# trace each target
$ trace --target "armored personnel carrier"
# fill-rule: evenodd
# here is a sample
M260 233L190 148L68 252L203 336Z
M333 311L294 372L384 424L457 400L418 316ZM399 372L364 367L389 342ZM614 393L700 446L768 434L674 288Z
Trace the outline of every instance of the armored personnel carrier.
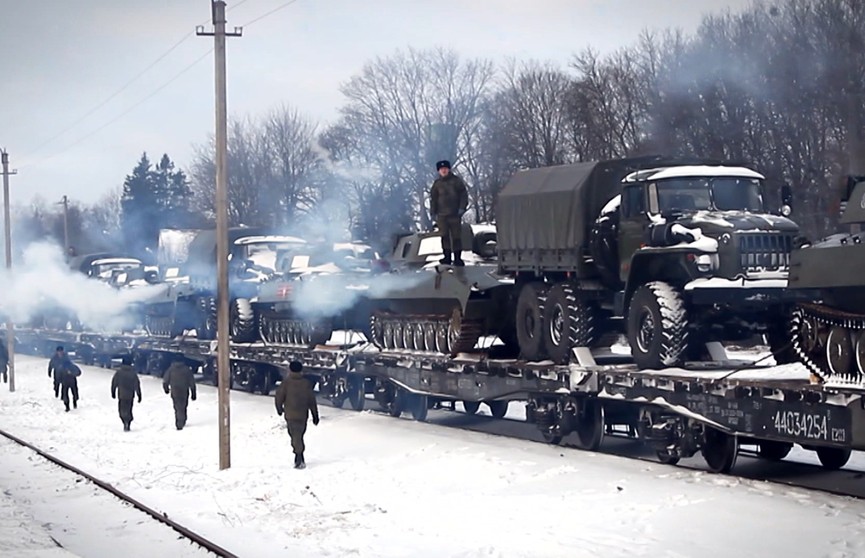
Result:
M835 234L816 242L804 245L793 251L790 266L789 289L800 297L814 301L800 303L794 311L791 322L793 348L801 361L818 380L835 380L863 385L865 381L865 232L850 232ZM840 219L841 225L865 225L865 176L850 176L842 200L847 204Z
M439 265L443 253L440 234L434 231L409 234L397 238L390 259L391 273L371 283L367 296L372 310L370 331L372 343L384 350L403 350L454 355L473 350L481 336L498 336L507 343L513 340L513 322L509 311L509 297L514 283L513 278L499 274L495 227L487 224L476 225L462 224L464 267Z

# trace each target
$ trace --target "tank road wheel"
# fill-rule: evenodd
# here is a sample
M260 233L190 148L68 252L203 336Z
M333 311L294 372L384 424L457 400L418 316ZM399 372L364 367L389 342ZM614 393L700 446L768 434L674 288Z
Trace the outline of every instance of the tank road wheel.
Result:
M217 330L217 307L215 297L208 297L199 297L196 301L197 316L196 325L197 339L212 340L216 338Z
M249 300L244 298L232 300L230 316L230 332L231 340L240 343L251 343L257 340L256 335L257 329L254 310Z
M462 403L464 411L467 415L475 415L479 410L480 406L480 402L464 401Z
M543 356L543 311L545 303L547 288L543 283L531 283L523 286L517 299L515 322L517 339L520 350L521 357L529 361L540 360Z
M385 349L383 328L381 319L378 316L374 315L370 319L370 323L371 341L373 345L380 349Z
M856 366L859 376L859 382L865 377L865 331L861 331L858 336L855 345L855 352Z
M414 323L410 320L405 320L402 324L402 344L403 348L414 351L416 349L414 335Z
M831 328L826 341L826 358L829 370L834 376L848 377L853 369L853 347L849 333L846 328L836 326Z
M438 321L435 323L436 339L436 352L443 354L449 354L448 339L448 323L444 321Z
M502 401L490 401L486 402L488 406L493 417L497 419L503 419L507 413L509 405L509 401Z
M390 350L395 348L394 340L394 323L390 320L385 320L382 325L382 332L383 342L384 348Z
M434 322L428 322L423 323L424 349L429 352L437 352L436 341L436 326Z
M704 432L704 436L702 454L710 470L715 473L722 474L726 474L731 471L736 461L738 454L738 444L735 436L723 432L714 428L706 427Z
M461 335L463 323L463 318L461 310L459 308L455 308L452 313L450 319L447 323L447 353L453 356L456 356Z
M418 351L425 351L425 344L424 325L420 322L415 322L411 324L412 348Z
M578 299L573 286L561 282L550 289L544 304L544 321L543 334L545 351L553 361L559 364L568 363L571 347L587 347L592 345L594 341L594 318L591 306L585 302Z
M817 447L816 452L817 456L822 466L828 470L836 470L841 468L846 465L851 455L851 449L828 447Z
M761 458L774 461L779 461L785 458L789 454L793 447L793 443L765 440L761 440L758 445L758 456Z
M309 339L308 341L310 346L325 345L330 340L332 333L332 324L326 320L309 323Z
M410 411L414 420L421 422L425 422L427 418L429 406L429 398L425 395L417 395L411 394L408 399L408 402L410 406Z
M585 450L596 451L599 447L603 439L605 426L605 415L602 403L596 399L585 399L579 409L576 415L576 425L575 429L579 442L580 447Z
M349 377L348 382L349 390L348 399L353 410L358 411L363 411L365 404L365 381L363 377L358 378Z
M394 320L392 323L393 333L393 345L395 349L404 349L404 325L402 321L398 320Z
M688 320L684 301L679 291L667 283L661 282L652 282L638 288L631 301L628 313L628 339L635 363L639 369L657 369L674 366L680 363L687 348L688 334Z

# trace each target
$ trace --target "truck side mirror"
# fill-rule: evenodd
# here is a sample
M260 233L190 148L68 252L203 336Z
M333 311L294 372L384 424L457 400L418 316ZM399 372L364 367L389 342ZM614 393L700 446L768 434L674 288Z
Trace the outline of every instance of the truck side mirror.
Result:
M793 204L793 195L791 186L788 184L783 184L780 190L781 206L780 210L781 214L785 216L789 216L792 212Z

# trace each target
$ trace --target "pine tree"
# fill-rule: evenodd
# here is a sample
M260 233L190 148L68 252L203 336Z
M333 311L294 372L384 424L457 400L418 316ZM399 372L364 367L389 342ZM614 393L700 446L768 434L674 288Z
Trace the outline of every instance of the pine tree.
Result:
M160 228L159 221L160 207L158 195L158 190L151 164L145 152L132 172L124 181L121 203L122 218L121 225L124 239L127 247L134 255L143 256L156 245Z

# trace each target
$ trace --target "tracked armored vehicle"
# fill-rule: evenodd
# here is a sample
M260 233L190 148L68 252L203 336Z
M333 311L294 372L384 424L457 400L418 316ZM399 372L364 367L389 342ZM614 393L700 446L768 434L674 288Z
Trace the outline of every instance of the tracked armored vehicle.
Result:
M335 329L360 331L368 335L369 309L365 296L373 275L377 270L378 255L369 245L353 242L299 245L283 252L278 262L279 274L261 284L257 295L251 302L257 324L258 337L268 343L309 347L326 343ZM241 336L232 328L233 339L240 341L251 341L256 339Z
M513 328L508 300L514 283L513 278L500 275L496 255L496 230L494 226L463 224L462 229L464 267L443 266L438 263L443 254L439 232L415 233L398 238L390 258L391 273L372 283L367 295L372 309L370 333L374 344L384 350L404 350L454 355L474 349L480 337L497 336L512 344Z
M799 297L815 301L800 303L795 310L791 322L793 347L800 360L818 380L828 380L865 385L865 232L850 232L836 234L801 247L792 253L789 286L792 293L800 293ZM840 221L842 225L865 225L865 176L850 176L843 196L846 206Z

